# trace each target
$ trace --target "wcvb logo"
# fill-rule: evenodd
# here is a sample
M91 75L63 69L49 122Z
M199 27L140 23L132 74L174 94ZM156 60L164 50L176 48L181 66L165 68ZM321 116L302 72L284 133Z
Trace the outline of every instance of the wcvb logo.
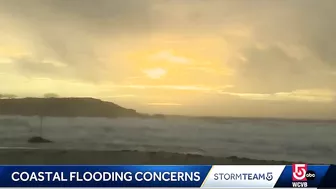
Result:
M307 164L293 164L292 167L292 181L307 181L306 175L307 171Z

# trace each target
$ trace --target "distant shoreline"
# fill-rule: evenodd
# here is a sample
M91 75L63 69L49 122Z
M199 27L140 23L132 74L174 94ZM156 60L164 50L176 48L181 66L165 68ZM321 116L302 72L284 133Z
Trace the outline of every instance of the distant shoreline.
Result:
M267 119L268 120L285 120L308 121L336 121L336 118L322 118L300 117L296 118L286 117L250 117L228 116L215 116L193 115L178 115L158 113L153 113L153 114L138 112L135 110L122 107L112 102L89 97L85 98L79 97L69 97L65 98L57 97L45 98L28 97L24 98L0 99L0 116L31 116L54 117L89 117L93 118L97 117L112 118L124 117L149 118L160 118L179 117L193 119L203 119L207 120L222 119L232 119L255 120Z
M196 116L180 115L158 114L146 114L138 113L138 115L134 116L119 116L114 117L102 116L42 116L45 118L98 118L105 118L109 119L122 118L131 118L152 119L157 119L174 118L195 119L210 121L217 120L264 120L283 121L291 121L306 122L310 122L314 121L319 122L336 122L336 119L324 119L302 118L284 118L278 117L280 118L272 117L241 117L215 116ZM30 115L8 114L1 114L0 112L0 118L1 120L1 116L6 117L14 117L18 116L25 117L39 117L39 115Z
M188 154L182 154L166 152L147 152L123 150L119 151L81 150L69 150L47 149L0 149L0 164L14 165L33 164L57 165L64 164L112 164L147 164L156 165L163 164L186 165L205 164L211 165L215 164L228 165L244 165L253 164L278 165L291 164L294 162L282 161L256 160L252 159L235 157L235 156L226 158L222 157L216 157Z
M298 118L280 117L248 117L230 116L204 116L194 115L196 116L188 115L176 115L164 114L164 116L169 117L180 117L184 118L201 119L232 119L251 120L280 120L299 121L321 121L332 122L336 121L336 118L330 118L326 119L322 118L304 118L300 117Z

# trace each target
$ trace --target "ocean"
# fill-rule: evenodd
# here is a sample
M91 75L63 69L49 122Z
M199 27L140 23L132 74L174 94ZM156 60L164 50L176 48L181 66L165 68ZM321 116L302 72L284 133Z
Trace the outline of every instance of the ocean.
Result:
M53 141L53 143L43 144L30 144L26 142L30 137L39 135L40 118L36 117L8 116L0 116L0 148L37 148L62 149L119 150L162 151L180 153L186 153L224 157L235 156L253 159L268 160L301 161L312 163L336 164L336 121L304 120L269 119L227 118L209 118L167 117L163 119L157 118L116 118L112 119L106 118L64 118L48 117L43 119L43 137Z

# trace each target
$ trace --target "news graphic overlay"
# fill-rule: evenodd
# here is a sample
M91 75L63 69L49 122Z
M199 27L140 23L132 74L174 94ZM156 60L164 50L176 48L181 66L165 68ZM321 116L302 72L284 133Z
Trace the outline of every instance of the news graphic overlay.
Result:
M298 164L295 164L286 166L279 178L274 187L308 188L320 188L318 187L335 188L336 186L336 167L333 165L318 165Z
M293 164L292 167L292 181L307 181L306 175L307 171L307 164ZM314 176L315 178L315 174L314 172Z
M307 165L308 164L293 164L292 167L292 186L295 187L308 187L308 186L307 180L314 180L316 176L314 171L310 170L308 172Z
M0 187L200 187L212 166L208 165L202 166L149 166L135 165L133 166L4 166L0 167Z
M235 165L230 166L222 165L215 165L210 171L202 187L207 188L234 188L238 187L243 188L250 188L248 187L257 188L257 187L264 188L273 188L285 167L285 165L272 165L274 166L266 165L251 165L245 166L241 165Z
M184 165L164 165L160 166L142 165L108 166L73 165L51 166L0 166L0 187L184 187L207 188L274 188L281 187L285 188L308 187L317 188L321 187L326 188L336 188L336 167L332 165L318 165L294 164L292 165Z

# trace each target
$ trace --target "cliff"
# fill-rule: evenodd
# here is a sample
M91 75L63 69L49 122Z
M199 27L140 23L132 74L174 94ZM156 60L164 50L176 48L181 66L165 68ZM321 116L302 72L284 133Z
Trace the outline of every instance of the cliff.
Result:
M23 98L21 99L0 99L0 115L11 115L32 116L36 116L40 115L44 116L65 117L115 117L136 116L140 116L135 110L131 109L127 109L110 102L102 101L98 99L90 98Z

